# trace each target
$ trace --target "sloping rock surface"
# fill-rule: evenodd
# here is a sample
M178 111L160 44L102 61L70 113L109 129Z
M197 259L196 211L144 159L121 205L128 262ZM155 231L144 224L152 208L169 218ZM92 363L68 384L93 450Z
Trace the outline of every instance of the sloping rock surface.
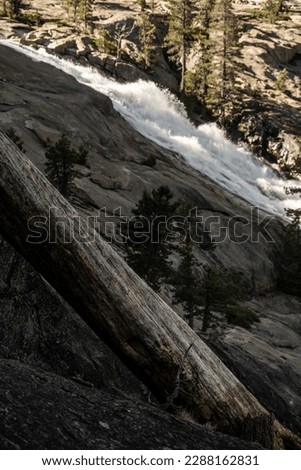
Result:
M57 376L38 371L15 361L1 360L0 365L0 448L5 449L108 449L257 449L256 445L241 441L235 438L216 433L203 426L179 420L151 406L131 401L115 391L107 392L91 387L83 386Z

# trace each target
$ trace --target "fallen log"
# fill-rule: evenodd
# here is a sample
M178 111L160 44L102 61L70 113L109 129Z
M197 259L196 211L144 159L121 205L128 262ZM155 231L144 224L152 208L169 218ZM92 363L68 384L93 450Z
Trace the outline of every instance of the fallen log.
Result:
M95 231L93 227L83 222L76 211L17 147L0 130L0 208L1 212L0 231L41 274L74 308L96 333L156 395L161 403L171 402L170 397L176 398L174 403L191 411L200 422L210 422L217 430L259 443L266 448L299 448L300 440L280 424L237 379L205 344L175 312L135 274L114 250ZM35 239L32 231L40 235ZM56 217L52 218L55 207ZM43 232L44 240L39 237Z

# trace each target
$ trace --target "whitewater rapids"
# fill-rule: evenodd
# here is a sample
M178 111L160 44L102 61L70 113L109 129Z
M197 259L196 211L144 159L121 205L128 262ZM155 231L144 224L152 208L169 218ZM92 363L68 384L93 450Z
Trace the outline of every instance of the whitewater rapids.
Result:
M237 146L230 142L216 125L212 124L201 125L197 127L190 122L181 103L169 92L161 88L153 82L140 80L134 83L121 84L113 79L108 78L91 66L84 66L48 53L42 48L37 50L14 43L8 40L0 40L1 44L10 47L35 61L47 63L74 77L78 82L90 87L110 97L116 110L136 129L143 135L161 146L182 156L189 165L206 175L233 193L243 198L253 205L275 214L284 215L286 208L300 208L300 200L297 195L293 196L287 194L285 188L298 185L301 189L301 183L292 180L288 181L280 177L278 172L255 157L244 149Z

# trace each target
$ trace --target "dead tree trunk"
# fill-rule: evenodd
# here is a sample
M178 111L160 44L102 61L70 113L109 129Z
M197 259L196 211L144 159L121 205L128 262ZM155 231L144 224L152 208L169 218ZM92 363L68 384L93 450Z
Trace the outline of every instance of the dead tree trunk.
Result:
M114 250L89 226L85 225L76 211L16 146L0 131L0 231L71 305L93 329L99 337L107 343L131 369L156 395L165 404L177 388L176 403L190 409L201 422L210 422L219 430L261 443L264 447L275 448L298 445L298 439L274 420L255 398L224 365L179 316L133 272ZM44 238L32 239L40 231ZM56 218L52 215L56 207Z

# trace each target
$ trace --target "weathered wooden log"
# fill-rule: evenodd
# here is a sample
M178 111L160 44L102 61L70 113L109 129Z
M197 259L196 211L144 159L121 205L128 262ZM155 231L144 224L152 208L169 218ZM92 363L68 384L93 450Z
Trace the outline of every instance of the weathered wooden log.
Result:
M191 410L200 422L210 422L219 430L260 443L267 448L297 447L300 443L297 438L270 416L268 412L178 315L134 273L115 251L91 227L84 224L76 211L17 147L0 131L0 231L44 277L75 309L93 329L99 337L107 343L139 378L150 388L162 403L167 402L169 397L175 395L177 403ZM34 228L38 232L38 221L45 240L28 238ZM80 224L85 233L85 239L79 239ZM56 219L51 216L51 208L56 208Z

